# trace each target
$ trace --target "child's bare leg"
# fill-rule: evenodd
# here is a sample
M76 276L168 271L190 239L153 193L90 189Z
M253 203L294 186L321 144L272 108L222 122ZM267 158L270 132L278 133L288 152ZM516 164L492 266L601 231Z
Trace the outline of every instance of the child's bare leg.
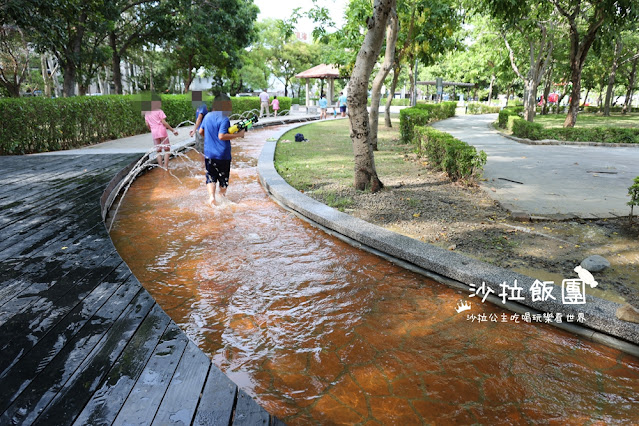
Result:
M163 158L164 158L161 151L158 151L157 154L156 159L157 157L157 162L159 167L164 168L163 162Z
M170 155L169 151L165 151L164 158L164 168L168 170L169 160Z
M215 207L215 198L216 182L209 182L211 183L207 183L207 188L209 195L209 200L208 202L211 207Z

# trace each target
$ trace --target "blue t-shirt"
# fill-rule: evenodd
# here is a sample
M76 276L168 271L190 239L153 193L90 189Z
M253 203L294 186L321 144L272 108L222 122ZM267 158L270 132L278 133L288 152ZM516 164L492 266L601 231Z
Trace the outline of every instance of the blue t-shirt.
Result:
M196 110L195 117L195 122L197 122L198 116L203 113L203 117L202 121L195 130L197 131L201 127L204 117L207 115L208 111L208 110L205 104L201 104Z
M320 97L319 104L320 108L327 108L327 106L328 102L326 98L322 97L321 99Z
M225 116L219 111L212 111L205 116L202 122L202 127L204 130L204 154L207 159L227 160L231 160L231 145L230 141L221 140L218 138L218 134L227 134L230 126L229 118Z
M346 106L347 104L347 96L345 95L343 95L339 97L339 106Z

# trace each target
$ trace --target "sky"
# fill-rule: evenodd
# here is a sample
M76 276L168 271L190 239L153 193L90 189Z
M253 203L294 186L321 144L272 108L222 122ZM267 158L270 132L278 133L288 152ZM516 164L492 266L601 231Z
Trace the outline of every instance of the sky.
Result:
M301 13L310 10L313 6L312 0L254 0L254 4L258 6L260 10L260 14L258 16L258 20L262 20L267 18L282 19L286 19L290 17L295 8L301 7ZM339 29L343 23L343 15L345 8L349 0L318 0L318 4L329 9L331 17ZM306 32L310 34L313 28L313 23L308 19L304 19L299 22L297 29L299 31Z

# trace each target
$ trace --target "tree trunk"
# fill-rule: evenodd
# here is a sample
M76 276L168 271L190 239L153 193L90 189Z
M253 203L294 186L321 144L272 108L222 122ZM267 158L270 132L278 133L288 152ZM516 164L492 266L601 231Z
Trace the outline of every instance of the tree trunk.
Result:
M414 71L414 69L410 69L410 65L409 66L409 78L410 86L409 90L410 96L410 106L415 106L416 102L416 96L414 92L415 88ZM416 67L415 62L412 55L408 57L408 63Z
M63 81L63 96L68 97L75 96L76 74L76 69L73 63L69 61L63 65L64 72Z
M117 46L117 42L115 33L111 32L109 36L109 40L110 46L112 50L112 66L114 89L116 94L123 94L122 80L121 67L121 57L118 51Z
M387 128L392 128L390 113L390 109L392 105L392 101L394 98L395 91L401 69L401 65L397 62L393 72L393 78L391 84L390 93L387 99L385 110L385 124Z
M632 70L630 74L629 79L625 102L622 110L622 114L626 114L627 112L631 112L632 104L632 99L634 88L635 81L636 77L637 65L639 59L635 59L633 62Z
M604 106L604 116L610 116L610 112L613 88L615 83L617 69L618 67L618 60L621 53L622 46L621 37L618 36L615 45L613 60L610 72L608 79L608 83L606 92L606 96Z
M47 61L45 55L41 53L40 57L41 67L41 71L44 83L44 93L45 97L50 98L52 89L51 84L51 80L48 71Z
M552 77L553 65L551 64L546 72L546 79L544 87L544 94L543 92L544 100L541 115L548 115L548 99L552 85Z
M369 79L383 43L385 31L389 16L396 5L396 0L374 0L373 15L367 19L368 30L365 36L364 41L358 53L348 86L348 97L349 117L354 154L355 172L354 185L357 190L365 190L368 186L373 193L379 191L383 186L377 175L374 159L374 155L370 141L370 125L367 110L367 95Z
M490 105L492 100L493 85L496 78L497 77L493 74L492 73L489 87L488 102L487 100L488 105Z
M377 141L379 109L381 98L381 88L387 76L393 65L395 56L395 47L398 35L398 21L396 12L393 6L388 19L388 26L386 34L386 48L384 60L378 72L373 81L371 95L371 106L369 115L370 125L370 142L374 151L378 151Z
M604 21L604 13L602 9L595 10L595 16L582 40L580 38L576 21L580 6L578 5L575 13L569 14L564 11L559 10L568 19L570 27L569 35L570 39L570 60L572 89L568 112L563 127L568 128L572 128L576 123L580 100L581 82L581 75L586 58L590 48L595 40L598 31Z

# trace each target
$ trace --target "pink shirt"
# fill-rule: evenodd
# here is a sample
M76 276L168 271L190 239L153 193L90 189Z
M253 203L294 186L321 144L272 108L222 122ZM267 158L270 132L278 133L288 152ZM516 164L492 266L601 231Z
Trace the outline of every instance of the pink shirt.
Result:
M278 99L274 99L271 104L273 110L278 110L279 108L279 101Z
M145 112L145 119L150 128L153 139L164 138L168 136L166 128L162 122L163 119L166 119L166 114L161 110L155 110L151 111Z

